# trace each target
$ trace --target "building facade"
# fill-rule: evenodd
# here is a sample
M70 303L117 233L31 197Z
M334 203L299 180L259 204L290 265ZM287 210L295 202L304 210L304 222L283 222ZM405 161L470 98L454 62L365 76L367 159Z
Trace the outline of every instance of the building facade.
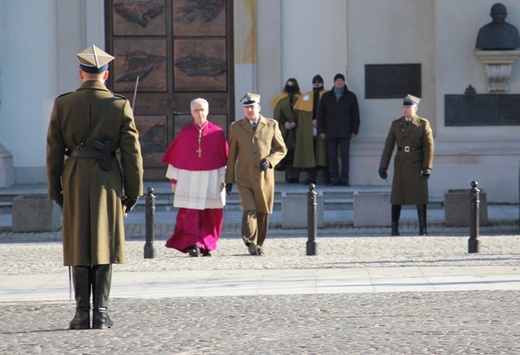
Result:
M430 196L441 198L449 189L469 189L471 181L476 180L485 191L489 202L519 202L520 109L511 108L507 120L494 123L483 118L480 111L474 113L479 121L457 120L457 116L469 116L460 107L447 101L450 95L463 95L471 87L479 95L489 94L488 74L485 66L476 54L475 43L479 28L491 21L489 14L494 1L478 0L227 0L229 34L226 38L232 51L228 59L231 82L226 92L228 100L235 103L246 92L259 92L262 96L262 114L273 117L269 101L279 93L288 77L297 78L303 91L311 90L311 78L320 73L327 88L331 88L334 75L341 72L346 76L348 88L357 94L361 113L361 131L351 144L351 185L376 185L391 184L380 179L377 173L380 156L391 121L401 116L401 90L418 90L410 93L422 98L418 114L430 120L435 138L435 159L430 185ZM0 104L0 187L45 182L45 137L54 97L79 87L75 54L92 44L111 49L108 9L104 0L5 0L0 3ZM508 89L501 97L516 99L520 91L520 60L512 63ZM229 104L218 116L223 127L242 116L240 105ZM516 0L502 1L507 8L507 22L520 28L520 6ZM148 0L174 9L182 0ZM196 89L192 95L204 95L208 90ZM171 131L175 132L175 115L164 119L174 121ZM459 124L450 123L448 117L454 117Z

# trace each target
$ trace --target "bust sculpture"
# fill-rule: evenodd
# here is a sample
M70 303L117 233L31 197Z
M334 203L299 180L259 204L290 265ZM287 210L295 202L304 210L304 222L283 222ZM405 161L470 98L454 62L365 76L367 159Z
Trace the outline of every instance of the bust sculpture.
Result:
M483 50L513 50L520 47L520 37L518 29L513 25L505 21L507 14L506 6L501 3L495 3L491 8L490 16L492 17L492 21L480 28L477 38L475 48Z

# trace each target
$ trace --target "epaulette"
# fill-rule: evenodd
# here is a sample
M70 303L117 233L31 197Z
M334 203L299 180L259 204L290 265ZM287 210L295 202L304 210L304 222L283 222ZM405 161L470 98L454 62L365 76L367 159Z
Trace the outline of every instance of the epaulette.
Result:
M56 99L60 98L67 95L74 93L72 92L69 92L62 94L57 97Z
M128 100L128 98L122 95L118 94L114 94L115 97L119 99Z

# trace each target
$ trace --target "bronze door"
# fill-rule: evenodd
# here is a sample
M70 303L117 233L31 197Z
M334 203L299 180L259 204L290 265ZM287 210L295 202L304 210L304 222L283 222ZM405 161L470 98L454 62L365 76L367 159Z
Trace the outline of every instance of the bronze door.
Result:
M107 0L106 5L106 50L117 58L113 62L107 86L116 93L124 95L132 102L142 149L146 180L165 180L166 165L161 162L162 155L179 130L192 120L189 104L192 99L202 97L209 101L210 109L209 120L221 126L226 133L234 109L233 84L233 71L232 0Z

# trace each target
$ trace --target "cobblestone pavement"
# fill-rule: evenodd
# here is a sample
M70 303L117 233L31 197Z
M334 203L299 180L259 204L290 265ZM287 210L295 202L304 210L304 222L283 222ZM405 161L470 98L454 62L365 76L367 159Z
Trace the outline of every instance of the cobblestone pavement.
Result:
M68 331L66 327L74 312L74 306L66 302L55 301L21 302L0 302L0 353L4 354L96 354L100 353L125 354L166 353L183 354L514 354L520 350L520 291L449 291L445 292L421 292L318 294L263 296L173 297L154 299L126 298L110 298L110 313L115 323L112 329L101 331L96 330ZM173 225L161 224L156 226L155 259L143 259L145 229L142 225L127 225L127 264L115 266L114 277L121 271L129 272L150 271L174 273L179 270L246 270L270 269L275 270L302 269L340 269L371 267L440 266L497 265L520 266L520 239L517 234L518 225L507 224L481 229L479 253L469 254L467 229L430 228L430 237L415 237L415 225L403 228L403 237L387 237L387 229L329 228L318 232L316 256L306 256L306 230L272 230L265 245L265 257L249 257L235 227L228 226L212 258L191 258L174 250L164 248L164 242L173 229ZM8 228L0 229L1 286L1 275L30 275L42 273L67 273L62 264L61 231L53 233L12 233Z
M249 297L167 298L157 300L111 299L111 315L116 324L111 330L101 330L64 331L74 308L66 303L0 304L0 352L6 354L38 353L45 354L97 354L101 353L128 354L170 353L175 354L444 354L514 354L520 350L520 336L518 331L520 324L520 291L476 291L466 292L304 295Z
M305 269L414 266L471 266L494 265L520 265L520 238L514 235L480 236L480 253L468 254L468 236L390 237L356 237L334 236L321 237L316 240L317 256L306 256L307 237L295 236L273 236L267 240L264 246L265 255L260 258L250 258L243 243L238 237L224 237L220 239L217 250L212 253L212 258L192 258L175 250L164 247L165 238L155 240L155 259L144 259L144 251L145 241L141 238L128 240L126 244L127 263L122 265L115 265L114 272L123 271L134 272L141 271L172 272L178 270L239 270L262 269ZM34 239L30 242L0 242L0 260L2 260L2 274L14 275L18 274L59 273L67 272L63 266L62 247L59 239L60 235L52 235L47 242Z

